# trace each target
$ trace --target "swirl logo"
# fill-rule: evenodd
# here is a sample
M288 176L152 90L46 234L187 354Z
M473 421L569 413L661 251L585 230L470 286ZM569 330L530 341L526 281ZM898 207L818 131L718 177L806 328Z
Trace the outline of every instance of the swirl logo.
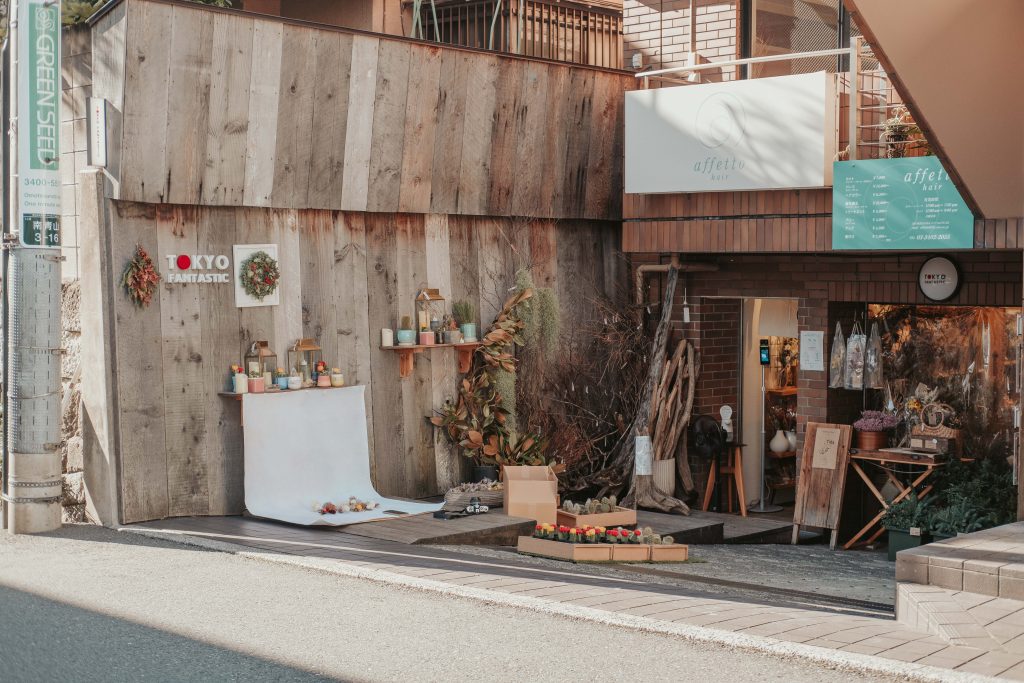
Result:
M698 138L705 147L712 149L727 145L734 145L745 137L746 117L742 102L732 94L719 92L709 97L701 105L695 118L695 131Z
M42 33L51 31L55 28L54 13L49 7L38 7L35 12L35 22L37 31Z

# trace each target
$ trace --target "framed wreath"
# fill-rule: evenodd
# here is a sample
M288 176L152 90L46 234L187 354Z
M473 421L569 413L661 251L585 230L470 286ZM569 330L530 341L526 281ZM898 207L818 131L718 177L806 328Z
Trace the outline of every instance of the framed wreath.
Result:
M129 260L122 274L121 283L130 301L140 308L147 307L151 302L161 278L151 258L141 245L137 245L135 253Z
M265 251L259 250L251 254L242 261L239 271L239 282L246 294L260 301L272 295L278 287L280 276L279 263Z

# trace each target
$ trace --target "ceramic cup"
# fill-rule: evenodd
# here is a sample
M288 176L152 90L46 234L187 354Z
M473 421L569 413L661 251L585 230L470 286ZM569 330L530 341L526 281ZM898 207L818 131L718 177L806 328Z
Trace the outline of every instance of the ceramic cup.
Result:
M290 376L287 381L288 381L288 389L293 390L302 389L302 378L298 376Z
M342 387L345 385L344 381L344 377L342 373L333 373L330 377L330 383L332 387Z

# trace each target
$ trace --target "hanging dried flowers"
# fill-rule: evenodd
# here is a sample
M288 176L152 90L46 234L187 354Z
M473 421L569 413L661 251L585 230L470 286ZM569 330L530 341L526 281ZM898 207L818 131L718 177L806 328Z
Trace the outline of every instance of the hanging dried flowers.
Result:
M244 291L250 296L260 301L274 293L278 285L280 273L277 261L266 252L261 250L253 253L243 261L240 267L239 280Z
M151 302L161 277L148 253L139 245L137 245L135 254L128 262L123 273L121 283L124 288L129 299L136 305L140 307L147 307Z

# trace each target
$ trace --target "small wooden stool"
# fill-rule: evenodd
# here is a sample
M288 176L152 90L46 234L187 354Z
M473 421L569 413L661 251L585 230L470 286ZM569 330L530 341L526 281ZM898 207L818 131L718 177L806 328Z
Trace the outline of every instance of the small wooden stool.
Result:
M743 479L742 452L743 444L737 444L731 446L726 462L718 468L726 487L728 502L728 512L733 512L733 497L734 489L739 502L740 513L742 517L747 517L747 509ZM708 477L702 510L708 512L716 482L715 469L713 465Z

